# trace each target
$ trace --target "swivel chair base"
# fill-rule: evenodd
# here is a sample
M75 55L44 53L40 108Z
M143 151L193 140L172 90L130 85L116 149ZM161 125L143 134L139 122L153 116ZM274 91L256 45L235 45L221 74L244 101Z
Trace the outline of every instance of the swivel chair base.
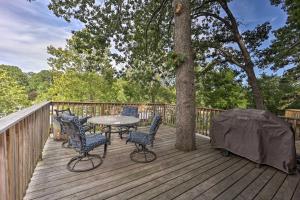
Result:
M68 163L67 165L67 169L72 172L83 172L91 170L96 168L100 166L103 162L103 161L100 155L86 153L72 158Z
M152 151L148 149L143 145L134 144L136 145L136 149L131 153L130 154L130 159L135 162L140 163L148 163L153 161L157 158L156 154Z

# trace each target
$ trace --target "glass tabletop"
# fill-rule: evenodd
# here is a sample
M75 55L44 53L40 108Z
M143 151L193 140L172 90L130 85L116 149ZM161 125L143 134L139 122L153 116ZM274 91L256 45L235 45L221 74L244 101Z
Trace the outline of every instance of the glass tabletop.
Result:
M138 118L129 116L115 115L109 115L107 116L98 116L90 118L88 120L89 123L96 124L106 125L113 126L126 125L130 125L138 123L141 120Z

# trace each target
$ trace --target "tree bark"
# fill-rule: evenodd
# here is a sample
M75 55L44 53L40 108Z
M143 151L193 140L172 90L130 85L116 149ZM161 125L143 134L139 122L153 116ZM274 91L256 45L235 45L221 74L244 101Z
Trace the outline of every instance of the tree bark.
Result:
M252 90L253 97L256 107L256 109L265 109L263 98L262 94L259 87L257 83L257 79L255 75L254 68L254 63L252 62L250 54L242 37L239 31L237 22L234 16L229 8L226 0L219 0L219 2L222 7L226 13L231 23L230 27L232 31L235 39L241 51L245 65L241 67L246 73L248 77L248 83L250 86Z
M191 151L196 149L195 140L195 77L193 56L192 52L191 31L191 21L190 0L173 0L173 4L175 20L175 30L174 34L175 52L177 55L184 56L184 62L180 63L176 70L176 142L175 147L180 150L187 151Z
M234 30L234 35L237 42L242 53L245 64L244 67L242 67L245 71L247 75L248 79L248 83L250 86L252 90L253 97L256 108L257 109L261 109L261 110L265 109L263 98L259 87L257 83L257 79L254 70L254 63L252 62L250 54L246 47L246 46L237 28L237 26Z
M248 83L250 86L252 90L253 97L256 108L257 109L259 109L264 110L265 108L262 95L259 87L257 83L257 79L254 72L254 67L252 66L245 66L245 70L248 77Z

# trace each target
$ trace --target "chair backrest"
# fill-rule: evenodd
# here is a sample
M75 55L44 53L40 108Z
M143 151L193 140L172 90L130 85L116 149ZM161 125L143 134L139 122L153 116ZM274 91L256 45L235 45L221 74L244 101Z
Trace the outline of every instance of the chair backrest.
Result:
M153 140L157 132L159 127L162 122L162 117L159 115L155 114L152 120L149 131L149 135L150 135L152 140Z
M75 115L71 112L70 108L66 108L68 109L58 110L56 109L54 110L56 114L56 116L60 117L62 114Z
M123 112L122 110L121 115L126 116L131 116L136 117L138 118L139 116L138 111L138 107L130 106L124 106L123 108Z
M70 108L66 108L68 109L58 110L56 109L54 110L56 115L54 117L55 120L58 121L59 125L60 123L61 133L61 134L65 134L66 132L64 128L64 125L62 124L61 117L63 115L67 115L74 116L71 111Z
M79 120L78 117L66 114L62 114L61 116L61 120L66 133L69 135L70 140L72 147L73 147L80 150L84 149L86 145L86 138L84 129Z

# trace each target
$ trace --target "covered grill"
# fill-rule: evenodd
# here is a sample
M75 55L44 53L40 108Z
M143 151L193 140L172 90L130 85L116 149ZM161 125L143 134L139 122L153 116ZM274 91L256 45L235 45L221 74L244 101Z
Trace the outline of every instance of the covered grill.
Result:
M264 164L272 166L287 173L293 173L296 169L296 154L294 134L289 125L284 121L273 114L267 111L251 109L234 109L223 112L212 120L210 133L212 145L217 148L221 148L260 164Z

